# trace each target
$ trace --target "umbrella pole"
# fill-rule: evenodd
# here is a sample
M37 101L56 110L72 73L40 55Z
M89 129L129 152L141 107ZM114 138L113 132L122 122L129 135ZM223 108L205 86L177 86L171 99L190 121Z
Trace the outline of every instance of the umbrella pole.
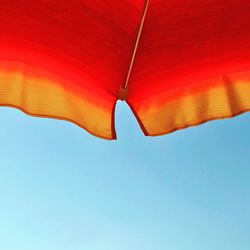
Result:
M121 86L118 98L123 101L126 100L128 93L128 85L131 74L131 73L135 58L137 52L140 39L147 12L150 0L146 0L144 6L142 15L141 20L138 31L136 39L135 44L133 51L131 60L129 66L128 72L126 78L125 83Z

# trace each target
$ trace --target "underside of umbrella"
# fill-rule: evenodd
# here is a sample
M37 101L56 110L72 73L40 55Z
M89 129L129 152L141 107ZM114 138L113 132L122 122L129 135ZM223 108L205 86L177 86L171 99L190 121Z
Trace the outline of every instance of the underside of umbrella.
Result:
M117 100L122 99L126 101L135 115L145 135L161 135L211 120L231 117L250 110L250 0L244 0L129 0L94 0L38 0L34 1L14 0L5 0L0 2L0 105L14 107L34 116L62 119L70 121L80 126L96 136L107 139L115 139L114 112Z

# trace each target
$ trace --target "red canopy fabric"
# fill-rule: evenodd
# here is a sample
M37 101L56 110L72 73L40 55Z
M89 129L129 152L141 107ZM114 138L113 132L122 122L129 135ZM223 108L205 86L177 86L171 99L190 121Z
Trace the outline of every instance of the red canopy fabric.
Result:
M0 105L16 107L31 115L42 117L49 117L68 120L77 124L98 137L115 140L114 111L117 100L125 93L124 97L137 118L145 135L160 135L215 119L231 117L246 111L250 110L250 0L244 0L130 0L117 1L113 0L38 0L34 1L20 0L5 0L0 2ZM126 91L120 90L126 85Z

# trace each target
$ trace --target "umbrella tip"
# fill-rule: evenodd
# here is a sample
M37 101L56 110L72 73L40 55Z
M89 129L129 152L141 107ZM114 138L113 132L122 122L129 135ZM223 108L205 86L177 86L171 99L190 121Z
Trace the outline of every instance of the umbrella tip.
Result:
M119 91L118 98L119 99L122 101L125 101L127 99L128 93L128 87L124 88L125 87L121 86Z

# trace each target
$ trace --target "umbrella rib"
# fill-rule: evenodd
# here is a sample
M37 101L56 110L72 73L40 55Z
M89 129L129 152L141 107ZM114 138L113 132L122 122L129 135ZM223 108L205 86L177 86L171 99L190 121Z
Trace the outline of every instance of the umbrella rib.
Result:
M131 74L131 73L135 58L137 52L140 39L142 31L146 16L149 3L150 0L146 0L144 6L143 12L140 23L139 29L137 35L133 52L132 57L130 62L128 71L124 85L121 87L125 90L127 89L129 81Z

